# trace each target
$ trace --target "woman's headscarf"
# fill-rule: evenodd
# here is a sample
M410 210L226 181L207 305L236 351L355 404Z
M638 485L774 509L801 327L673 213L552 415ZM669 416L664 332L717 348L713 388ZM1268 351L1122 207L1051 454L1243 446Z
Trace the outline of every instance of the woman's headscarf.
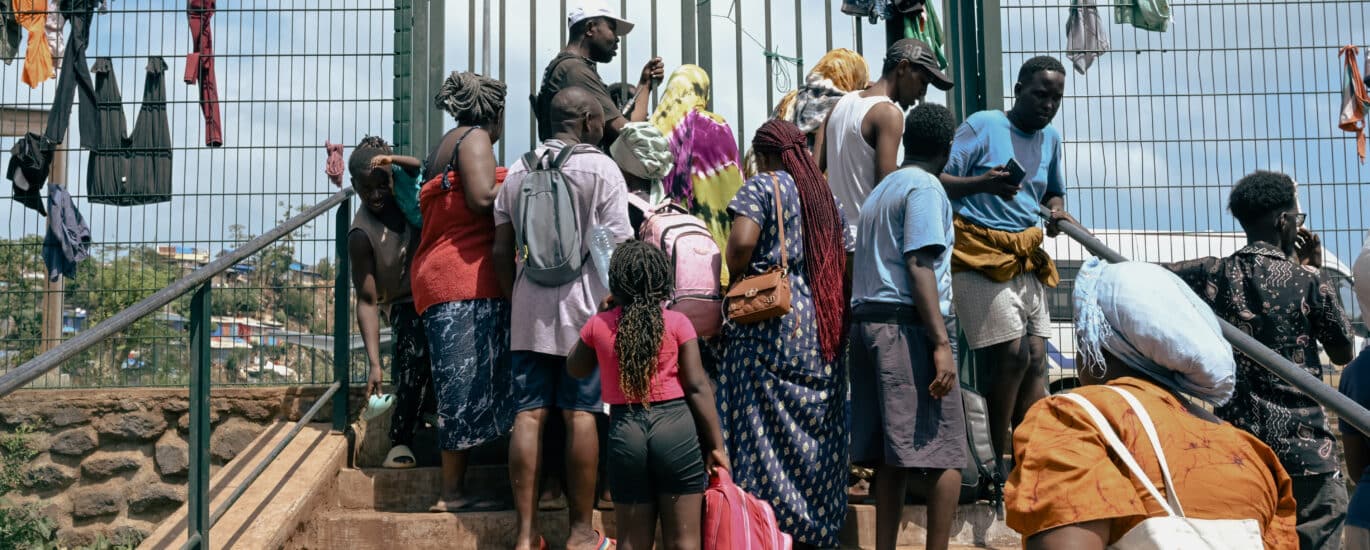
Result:
M852 50L840 48L826 53L808 73L803 86L786 94L775 107L771 117L795 123L804 134L813 134L818 130L838 101L847 93L864 89L870 85L868 64L860 54ZM753 151L749 149L743 160L744 176L750 177L756 174Z
M644 122L633 122L625 124L619 135L610 148L610 155L624 172L645 180L651 181L654 195L660 190L661 185L660 181L672 171L674 164L674 157L671 152L669 140L652 124Z
M863 57L855 51L839 48L826 53L808 74L802 87L786 95L777 106L772 117L793 122L805 134L817 131L831 110L844 95L850 92L865 89L869 84L869 68Z
M1107 351L1133 369L1165 386L1196 397L1217 406L1226 403L1234 393L1236 364L1231 346L1224 338L1217 318L1210 308L1175 274L1157 265L1141 262L1110 264L1092 257L1081 269L1075 281L1074 299L1076 331L1085 368L1103 370L1103 352Z
M708 74L696 65L683 65L670 76L657 109L650 122L668 138L675 161L674 166L662 181L666 195L686 206L692 214L704 221L721 249L725 248L731 225L731 218L727 213L727 207L743 183L738 163L739 153L734 134L723 117L705 110L709 99L710 83Z
M806 136L792 123L771 119L759 128L753 141L753 147L758 153L780 157L785 170L795 181L801 204L801 219L807 276L813 295L818 322L819 341L825 360L832 361L841 347L846 325L846 302L844 285L846 261L843 232L846 226L828 185L812 156L808 153Z

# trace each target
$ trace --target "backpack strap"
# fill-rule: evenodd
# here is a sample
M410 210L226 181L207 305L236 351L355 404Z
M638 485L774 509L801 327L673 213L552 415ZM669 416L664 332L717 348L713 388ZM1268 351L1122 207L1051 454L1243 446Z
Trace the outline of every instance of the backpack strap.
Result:
M1131 392L1114 386L1104 386L1119 394L1130 405L1147 434L1160 467L1169 502L1179 516L1184 516L1184 512L1176 494L1172 478L1165 455L1161 447L1159 438L1151 418L1145 408Z
M457 140L454 145L449 161L443 169L442 174L441 189L445 191L451 189L451 183L449 180L449 173L455 171L458 158L458 152L463 141L469 136L472 131L481 128L480 126L472 126L465 131Z
M565 163L572 155L576 154L576 150L580 144L565 145L555 158L549 168L553 170L560 170Z
M1128 468L1133 476L1142 483L1147 492L1154 498L1168 516L1180 517L1167 499L1161 493L1138 463L1098 408L1086 398L1076 393L1060 394L1065 398L1079 405L1090 417L1099 433Z

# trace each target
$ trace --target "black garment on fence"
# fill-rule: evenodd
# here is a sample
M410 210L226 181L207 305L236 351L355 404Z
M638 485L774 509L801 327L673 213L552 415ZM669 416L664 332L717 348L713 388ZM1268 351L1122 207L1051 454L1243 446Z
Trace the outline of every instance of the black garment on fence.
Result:
M99 133L96 111L96 91L87 67L86 52L89 42L89 33L94 10L99 2L95 0L61 0L58 4L62 13L71 25L71 29L62 62L53 104L44 136L50 143L58 144L63 142L68 129L75 92L79 89L81 93L82 108L79 113L80 147L91 149Z
M122 106L122 99L111 61L106 58L99 58L91 70L95 72L100 131L89 162L88 192L91 202L124 206L148 204L169 201L171 196L172 159L170 130L166 109L165 73L168 67L162 57L149 57L142 104L131 135L125 135L127 125Z
M34 210L46 216L40 191L48 176L51 158L50 144L45 144L42 136L29 131L13 145L6 175L13 183L12 197L26 207Z
M49 280L55 282L62 277L71 278L75 276L78 264L88 258L91 241L91 232L82 215L76 208L73 199L66 189L55 184L48 184L48 205L50 213L42 251L42 256L47 268Z

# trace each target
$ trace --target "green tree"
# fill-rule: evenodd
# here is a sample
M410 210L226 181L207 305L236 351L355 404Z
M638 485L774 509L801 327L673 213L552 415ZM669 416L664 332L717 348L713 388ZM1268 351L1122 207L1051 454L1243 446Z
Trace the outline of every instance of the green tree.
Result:
M0 240L0 348L6 352L5 358L0 363L16 366L34 357L40 347L42 331L42 320L41 316L46 268L41 258L42 238L38 236L26 236L13 240Z

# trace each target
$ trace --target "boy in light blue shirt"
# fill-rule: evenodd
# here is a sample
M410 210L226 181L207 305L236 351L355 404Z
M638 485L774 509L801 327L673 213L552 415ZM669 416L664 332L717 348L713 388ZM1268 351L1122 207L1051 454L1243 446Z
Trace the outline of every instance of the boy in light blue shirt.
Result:
M877 548L893 548L897 542L906 486L911 476L928 486L927 548L946 548L961 485L960 469L968 462L964 413L956 377L955 334L950 267L955 236L951 203L937 177L949 157L955 122L946 107L923 103L910 112L904 122L904 166L886 176L869 195L860 210L854 264L860 266L853 275L850 371L852 412L851 451L854 463L876 466Z

